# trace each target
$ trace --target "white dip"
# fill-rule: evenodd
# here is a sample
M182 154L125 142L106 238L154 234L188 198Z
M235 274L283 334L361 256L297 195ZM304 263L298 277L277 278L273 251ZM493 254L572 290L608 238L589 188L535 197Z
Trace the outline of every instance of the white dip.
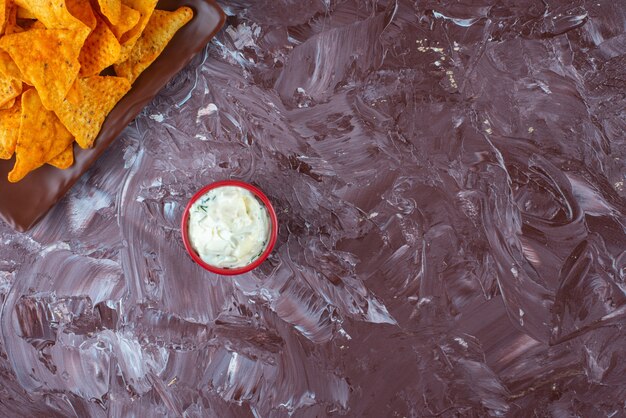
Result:
M223 186L211 190L199 198L190 209L190 216L188 224L188 236L192 247L203 261L210 265L222 268L236 268L248 265L260 256L266 248L270 233L270 222L268 212L264 205L257 199L253 193L244 188L233 186Z

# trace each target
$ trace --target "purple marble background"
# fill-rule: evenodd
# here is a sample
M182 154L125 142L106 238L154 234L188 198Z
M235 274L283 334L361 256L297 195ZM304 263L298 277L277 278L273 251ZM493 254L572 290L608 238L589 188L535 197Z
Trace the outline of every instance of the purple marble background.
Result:
M615 0L471 0L460 1L294 0L222 1L230 17L224 31L144 111L111 148L39 225L25 235L0 224L0 416L185 417L456 417L460 416L625 417L626 381L626 6ZM282 225L275 253L258 271L235 278L214 277L191 263L180 240L179 219L189 197L204 184L229 177L258 184L274 202Z

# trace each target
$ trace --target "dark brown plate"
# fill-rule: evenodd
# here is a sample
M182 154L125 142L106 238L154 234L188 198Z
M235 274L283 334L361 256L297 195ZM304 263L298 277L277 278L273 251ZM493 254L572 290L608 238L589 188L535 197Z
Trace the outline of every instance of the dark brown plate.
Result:
M86 151L75 146L75 161L73 166L66 170L62 170L46 165L30 173L20 182L12 184L7 181L7 174L13 168L14 160L0 160L0 218L16 230L25 231L29 229L51 209L73 185L92 165L121 132L177 73L204 47L223 25L225 16L220 7L212 0L160 0L156 8L164 10L174 10L182 6L190 6L194 11L194 17L189 23L179 30L158 59L136 80L128 94L116 105L105 121L93 148Z

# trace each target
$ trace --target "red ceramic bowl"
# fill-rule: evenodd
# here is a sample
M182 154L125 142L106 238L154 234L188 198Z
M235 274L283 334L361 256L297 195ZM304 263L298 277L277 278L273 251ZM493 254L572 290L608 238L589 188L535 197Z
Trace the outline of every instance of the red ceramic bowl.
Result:
M194 261L205 269L211 272L222 275L239 275L250 271L254 269L264 262L272 251L276 243L278 232L278 223L275 211L271 203L265 194L257 188L247 183L234 180L226 180L209 184L198 191L190 200L186 207L182 217L181 230L184 245L189 254ZM253 193L264 205L268 212L270 219L270 235L267 246L262 254L253 262L248 265L237 268L221 268L206 263L200 258L191 245L188 235L188 231L189 211L194 202L211 190L217 188L226 186L233 186L243 188Z

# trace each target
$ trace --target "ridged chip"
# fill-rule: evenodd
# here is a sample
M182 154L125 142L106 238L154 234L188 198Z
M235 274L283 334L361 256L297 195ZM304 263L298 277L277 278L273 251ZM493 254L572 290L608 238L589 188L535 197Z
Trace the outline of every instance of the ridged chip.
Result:
M30 85L32 85L23 75L9 54L2 50L0 50L0 76L4 76L15 79L20 80Z
M12 1L8 1L10 2L5 3L5 15L6 21L4 27L4 35L8 35L10 34L23 32L23 28L17 25L17 6Z
M0 110L0 159L10 159L15 151L20 126L21 110L21 103L20 98L16 99L14 104L11 108L4 110Z
M115 25L111 24L110 28L116 36L118 40L121 40L123 36L131 29L135 27L139 21L141 14L140 12L127 6L123 3L119 22Z
M112 65L118 60L120 53L120 45L118 40L105 21L101 17L96 17L97 25L87 38L80 52L79 58L80 68L79 75L82 77L97 75L106 68Z
M16 5L26 10L31 15L44 24L47 29L71 29L78 30L84 27L81 21L76 18L69 12L64 0L14 0Z
M46 162L50 165L60 169L67 169L73 164L74 160L73 144L71 144L60 154Z
M20 80L0 74L0 107L5 105L19 96L22 92L22 83Z
M172 12L167 11L155 10L139 39L132 50L127 61L121 63L114 66L115 71L118 76L125 77L132 83L161 53L178 30L193 18L193 11L187 7L182 7Z
M12 108L17 100L19 99L19 97L17 98L12 99L4 104L5 105L0 106L0 110L4 110Z
M33 13L26 9L21 7L17 7L16 16L20 19L37 19L37 18Z
M130 53L143 31L155 9L158 0L122 0L123 4L139 12L140 13L140 17L136 25L129 30L124 34L122 36L120 40L122 47L120 57L118 62L126 61Z
M20 127L15 151L16 161L13 169L8 176L9 182L16 182L22 179L31 171L41 166L65 150L73 142L73 136L63 125L55 114L44 107L35 89L28 89L21 95L21 110Z
M83 148L91 148L107 115L130 88L130 83L124 78L108 76L94 76L86 78L77 79L61 105L55 111L63 123L74 136L77 143Z
M6 26L7 20L7 1L5 0L0 0L0 34L3 34Z
M35 29L24 32L5 36L0 39L0 48L6 51L11 57L25 78L29 80L37 90L46 109L52 109L61 102L71 87L79 72L79 63L78 58L82 44L81 40L77 37L74 31L54 29L52 30ZM30 51L26 55L24 51Z
M81 0L66 0L66 6L71 15L78 19L87 27L92 30L96 27L96 19L93 10L89 1Z
M121 0L98 0L100 11L107 19L111 24L116 25L118 24L120 19L121 13Z

